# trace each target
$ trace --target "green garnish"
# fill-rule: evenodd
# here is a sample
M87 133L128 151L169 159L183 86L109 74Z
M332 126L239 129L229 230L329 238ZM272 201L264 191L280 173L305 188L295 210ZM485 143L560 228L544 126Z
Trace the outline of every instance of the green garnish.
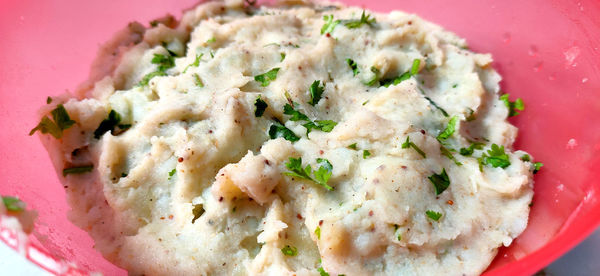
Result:
M544 167L544 164L540 162L536 162L535 164L534 162L534 169L533 173L535 174L540 170L543 165Z
M292 131L280 123L278 122L274 122L270 127L268 133L271 139L275 139L281 137L282 137L287 140L293 142L298 141L300 138Z
M348 65L353 72L353 76L355 76L359 74L358 66L356 62L353 60L348 58L346 61Z
M288 162L285 163L285 166L291 171L283 173L286 175L305 179L310 180L322 186L329 191L333 190L333 188L327 184L328 181L332 174L333 165L326 159L317 158L317 163L321 165L318 170L314 171L314 178L310 176L313 174L313 170L311 166L307 165L302 169L302 158L294 158L290 157Z
M68 113L62 104L59 104L51 113L53 120L49 119L47 116L43 117L38 125L30 131L29 136L33 135L36 131L40 131L44 134L49 133L57 139L61 139L63 135L63 131L69 128L76 123L69 117Z
M193 73L192 75L194 79L195 83L198 87L204 87L204 83L202 81L200 77L197 73Z
M509 112L508 116L510 117L518 115L520 113L515 110L523 111L524 109L524 103L521 98L517 98L513 103L509 99L509 94L505 94L501 96L500 95L500 100L503 101Z
M424 91L420 87L418 88L421 93L427 101L442 113L444 117L449 117L448 113L427 96L426 95Z
M401 241L402 237L401 238L401 234L398 234L397 236L397 240L400 241Z
M446 127L436 138L441 141L444 140L448 139L455 131L456 129L456 125L459 120L459 117L457 116L453 116L448 123L448 124Z
M63 169L62 173L64 177L65 176L69 174L81 174L85 173L90 172L93 170L93 165L88 165L86 166L75 167L67 168Z
M357 143L354 143L350 145L347 147L350 149L357 150Z
M288 103L284 107L284 114L292 116L290 119L292 121L304 121L308 122L302 125L307 129L307 135L314 129L320 130L324 132L331 132L337 123L331 120L321 120L311 121L308 116L294 109L294 107Z
M203 53L199 54L201 55L196 54L196 56L194 62L186 66L186 67L183 72L183 73L187 73L185 72L187 71L189 67L198 67L201 59L203 55Z
M420 59L414 59L410 70L405 72L399 76L395 78L391 79L385 79L380 81L380 85L383 86L388 87L391 85L397 85L402 82L409 79L413 76L417 74L418 74L419 67L420 63Z
M318 239L320 239L321 233L320 225L319 227L318 225L314 232Z
M371 156L371 154L369 150L363 150L363 159L365 159L370 156Z
M254 79L255 81L260 82L262 87L265 87L269 85L271 81L273 81L276 79L278 72L281 69L279 68L274 68L265 73L255 76Z
M468 108L469 114L466 118L465 120L469 122L469 121L473 121L476 120L475 113L474 115L475 111L473 110L474 109Z
M94 137L95 139L99 139L102 135L109 131L111 131L111 133L115 133L114 132L115 127L119 127L121 129L126 129L125 125L120 125L121 119L121 115L117 112L115 110L111 110L109 113L107 118L102 121L98 127L94 132Z
M307 115L304 114L294 109L294 107L288 103L286 103L284 107L284 111L283 114L292 116L291 117L290 120L293 121L310 121L310 120Z
M158 76L164 76L168 75L164 72L160 71L156 71L145 75L142 79L138 84L140 86L147 86L150 80L155 77Z
M324 92L324 86L321 86L321 81L319 80L315 80L311 85L309 89L309 94L310 92L311 99L308 103L313 106L314 106L319 102L322 97L322 95Z
M358 28L364 24L366 24L370 26L372 26L372 24L376 23L376 19L374 18L370 18L371 15L367 15L365 14L365 10L363 10L360 19L354 19L345 21L344 25L349 28L351 29L356 28Z
M427 210L426 213L427 217L435 221L439 221L442 215L441 213L430 210Z
M487 155L485 152L478 160L480 164L480 171L482 165L490 165L495 168L499 167L504 168L508 167L512 163L510 163L508 154L506 154L504 150L504 146L499 146L496 144L492 144L491 149L487 151Z
M525 155L522 155L520 159L525 162L530 162L531 160L529 155L527 154L523 154Z
M296 256L297 254L297 248L289 245L287 245L281 249L282 253L287 256Z
M444 191L448 188L450 184L450 180L445 170L445 168L443 168L442 172L439 174L435 174L435 173L428 177L430 181L434 186L436 194L437 195L441 194Z
M172 178L176 173L176 169L175 168L169 172L168 175L169 175L168 180L171 180Z
M452 88L456 88L458 85L459 84L454 84L453 83Z
M256 99L254 104L255 106L255 117L261 117L264 113L268 105L265 101L261 99L261 95L259 95Z
M322 267L320 267L316 270L318 270L320 274L320 276L330 276L330 274L325 271Z
M422 151L417 145L410 141L410 137L407 136L407 138L405 142L401 145L401 148L406 149L410 147L412 148L424 158L426 158L426 156L425 152Z
M25 210L26 208L26 203L22 201L16 197L8 196L2 196L2 200L4 205L8 211L15 212L21 212Z
M281 54L280 52L280 62L281 62L285 59L286 55L286 54L282 52Z
M459 152L461 155L466 156L471 156L474 152L474 150L479 150L483 149L484 143L476 142L472 142L470 146L467 148L461 148Z
M458 166L462 166L462 163L457 160L454 156L451 151L444 146L442 145L440 145L440 150L442 154L451 160Z
M370 70L373 74L373 75L365 84L365 85L370 86L372 86L378 83L378 81L380 73L379 69L371 65Z
M213 37L209 39L204 43L208 44L211 43L216 42L216 38L214 37Z
M49 96L48 96L46 100L46 103L49 104L54 100Z
M321 34L322 35L327 33L331 33L338 24L341 23L341 20L335 20L334 22L333 15L325 15L324 14L323 19L325 22L325 23L322 27L320 32Z
M138 84L140 86L144 86L148 85L149 81L153 78L157 76L165 76L167 75L165 71L175 66L175 64L173 55L174 55L171 51L167 49L168 55L156 54L155 53L150 63L158 65L157 71L146 74Z

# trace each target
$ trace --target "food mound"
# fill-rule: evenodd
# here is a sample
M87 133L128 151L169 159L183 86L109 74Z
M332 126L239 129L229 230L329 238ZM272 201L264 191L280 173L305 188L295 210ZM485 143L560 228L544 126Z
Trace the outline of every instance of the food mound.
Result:
M533 172L539 168L525 152L511 149L518 130L506 120L524 107L520 99L513 102L499 91L500 76L491 68L491 55L471 52L462 38L416 16L396 11L386 14L341 5L289 2L258 7L242 1L206 2L186 12L180 22L169 16L151 22L149 27L133 23L102 47L89 80L72 96L48 98L40 123L32 132L39 131L67 190L71 220L94 238L98 250L109 260L135 275L435 275L476 275L485 270L502 244L506 246L526 228L532 194Z

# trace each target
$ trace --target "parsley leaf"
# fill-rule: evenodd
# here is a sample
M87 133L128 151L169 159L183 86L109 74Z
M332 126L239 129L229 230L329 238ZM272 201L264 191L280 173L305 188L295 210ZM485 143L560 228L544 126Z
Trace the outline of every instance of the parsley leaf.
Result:
M441 213L430 210L427 210L426 213L427 217L435 221L439 221L442 215Z
M426 158L426 156L425 152L422 151L417 145L410 141L410 137L407 136L407 138L405 142L401 145L401 148L406 149L410 147L412 148L424 158Z
M262 101L260 94L256 99L254 104L255 106L255 117L260 117L264 114L265 110L268 106L268 105L263 99Z
M444 140L448 139L455 131L456 129L456 125L459 120L459 117L457 116L453 116L448 123L448 124L446 127L436 138L441 141Z
M293 142L298 141L300 138L292 131L280 123L278 122L274 122L270 127L268 133L271 139L275 139L281 137L282 137L287 140Z
M325 15L324 14L323 19L325 22L325 23L322 27L320 32L321 34L322 35L327 33L331 33L338 24L341 23L341 20L335 20L334 22L333 15Z
M168 180L171 180L172 178L176 173L176 169L175 168L169 172L168 175L169 175Z
M543 165L544 167L544 164L540 162L536 162L535 164L534 162L534 169L533 173L535 174L540 170Z
M306 165L306 167L302 168L302 158L294 158L290 157L288 162L285 163L285 166L291 171L287 172L284 172L284 174L289 176L293 176L305 179L310 180L322 186L329 191L333 190L333 188L327 184L328 181L332 174L333 167L329 161L325 159L318 158L317 163L321 165L314 173L314 178L310 177L313 173L312 167L310 165Z
M2 196L2 200L4 205L8 211L16 212L20 212L25 210L26 206L26 204L18 198L10 196Z
M200 77L197 73L193 73L192 75L194 79L195 83L198 87L204 87L204 83L202 81Z
M508 154L506 154L504 150L504 146L499 146L496 144L492 144L491 149L482 155L480 160L480 164L486 165L488 164L495 168L499 167L504 168L508 167L512 163L510 163Z
M348 58L346 61L348 65L353 72L353 76L355 76L359 74L358 66L356 62L353 60Z
M213 37L209 39L204 43L208 44L211 43L216 42L216 38L214 37Z
M281 69L279 68L273 68L267 72L256 76L254 78L255 81L260 82L262 87L265 87L269 85L271 81L273 81L276 79L278 72Z
M402 82L409 79L413 76L417 74L418 74L419 67L420 63L420 59L414 59L410 70L405 72L399 76L393 79L385 79L380 82L381 86L389 87L391 85L397 85Z
M285 53L281 52L280 55L280 62L281 62L285 59L286 55Z
M338 123L331 120L316 120L316 121L303 124L304 127L307 128L307 135L313 130L311 129L316 129L325 132L331 132L333 129L337 124Z
M310 121L310 119L304 114L294 109L294 107L288 103L286 103L284 107L284 112L282 112L286 115L291 115L290 121Z
M174 59L174 58L171 54L167 55L158 54L154 54L152 59L151 62L153 64L157 64L158 66L158 71L162 71L163 72L175 66Z
M287 256L296 256L298 252L297 253L297 248L289 245L287 245L281 249L282 253Z
M63 135L63 131L69 128L76 123L69 117L68 113L62 104L59 104L51 113L53 120L50 120L47 116L43 117L38 125L30 131L29 136L33 135L36 131L40 131L44 134L49 133L57 139L61 139Z
M309 94L310 92L311 99L308 103L313 106L315 106L321 99L324 92L324 86L321 86L321 81L319 80L315 80L311 85L309 89Z
M474 142L467 148L461 148L459 152L461 155L466 156L471 156L474 152L475 149L479 150L483 149L484 144L479 142Z
M65 176L69 174L81 174L85 173L90 172L93 170L93 165L88 165L86 166L75 167L67 168L63 169L62 173L64 177Z
M320 276L330 276L330 274L325 271L322 267L320 267L316 270L318 270L320 274Z
M108 118L104 119L100 124L98 127L94 132L94 137L95 139L99 139L103 134L109 131L113 132L114 134L114 128L120 124L121 120L121 115L117 112L113 110L111 110L108 115Z
M369 150L363 150L363 159L365 159L370 156L371 156L371 154Z
M146 86L148 85L150 80L155 77L158 76L164 76L168 75L164 72L160 71L156 71L147 74L142 78L138 84L140 86Z
M419 90L426 100L443 114L444 117L449 117L448 113L427 96L426 95L424 91L419 86Z
M519 115L519 112L515 111L517 110L521 111L524 110L524 103L522 99L518 98L513 102L512 103L509 99L509 94L505 94L501 96L500 95L500 100L504 102L505 106L508 108L509 112L508 116L510 117L514 116Z
M414 59L411 67L410 74L412 76L417 75L419 71L420 65L421 60L419 59Z
M183 72L183 73L187 73L185 72L187 71L189 67L198 67L201 59L203 55L203 53L199 54L201 55L196 54L195 61L192 63L186 66L186 67Z
M46 100L47 105L48 104L52 103L53 100L49 95Z
M441 194L444 191L448 188L450 184L450 180L444 168L440 174L435 174L435 173L428 177L430 181L434 186L437 195Z
M440 146L440 150L442 154L451 160L458 166L462 166L462 163L457 160L454 156L451 151L446 148L445 146L441 145Z
M531 160L529 155L528 154L524 154L520 159L525 162L530 162Z
M366 24L370 26L372 26L372 24L376 23L376 19L374 18L370 18L371 16L370 14L368 15L365 14L365 10L363 10L360 19L356 19L348 20L346 21L345 26L351 29L356 28L358 28L364 24Z
M320 225L319 227L318 225L314 232L318 239L320 239L321 233Z
M370 71L374 74L371 79L368 80L365 84L365 85L370 86L372 86L378 83L379 76L380 72L376 67L372 66L370 67Z
M350 145L347 147L350 149L357 150L357 143L354 143Z

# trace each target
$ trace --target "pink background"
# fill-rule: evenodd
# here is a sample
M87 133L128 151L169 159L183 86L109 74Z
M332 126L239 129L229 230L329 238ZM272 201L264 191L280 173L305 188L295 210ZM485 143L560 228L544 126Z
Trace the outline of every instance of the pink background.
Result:
M374 1L348 0L344 2L383 12L398 9L416 13L466 38L472 50L492 53L496 61L495 67L503 76L502 88L513 97L522 97L526 104L526 111L510 120L522 129L515 147L529 152L545 165L536 177L534 204L528 229L509 249L502 249L488 273L531 274L547 264L580 241L600 223L600 203L598 199L600 188L600 126L598 122L600 109L600 1L516 0L495 1L491 0L432 0ZM92 248L93 243L86 233L67 222L64 193L46 153L38 139L26 135L37 123L36 110L45 103L46 97L72 90L87 77L90 65L100 44L129 22L135 20L145 23L168 12L180 17L182 9L190 7L198 1L137 0L133 1L102 0L86 1L66 0L60 1L0 0L0 160L0 194L18 195L40 212L36 240L57 255L76 262L85 269L99 270L110 276L124 272L107 262Z

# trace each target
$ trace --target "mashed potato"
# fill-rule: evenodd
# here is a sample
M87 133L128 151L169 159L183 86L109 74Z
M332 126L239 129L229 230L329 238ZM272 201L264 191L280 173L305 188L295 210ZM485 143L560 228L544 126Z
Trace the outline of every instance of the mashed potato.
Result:
M518 130L505 120L520 105L498 97L500 76L491 68L492 56L469 51L464 40L416 16L395 11L386 15L339 5L326 6L295 1L259 8L240 1L207 2L185 13L180 23L168 16L152 22L149 28L134 22L102 48L89 81L72 97L49 98L38 129L45 143L64 182L72 210L69 218L91 234L103 256L135 275L371 275L476 275L485 270L502 244L506 246L526 228L532 193L534 166L526 153L511 149Z

